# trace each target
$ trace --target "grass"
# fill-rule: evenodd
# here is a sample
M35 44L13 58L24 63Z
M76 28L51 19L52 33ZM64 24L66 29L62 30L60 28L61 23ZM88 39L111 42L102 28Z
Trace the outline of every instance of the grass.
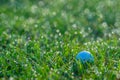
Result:
M26 0L1 0L0 3L0 79L17 79L24 80L28 79L49 80L90 80L119 80L120 78L120 0L51 0L53 1L47 0L36 0L32 1ZM93 55L95 59L94 64L89 66L88 68L84 68L80 62L81 61L76 61L75 57L76 57L77 53L84 50L90 51Z

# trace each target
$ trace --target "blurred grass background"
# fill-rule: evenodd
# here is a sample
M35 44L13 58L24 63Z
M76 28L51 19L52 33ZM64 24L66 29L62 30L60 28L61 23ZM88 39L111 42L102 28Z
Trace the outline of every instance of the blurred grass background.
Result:
M71 80L88 79L99 79L97 80L106 79L113 80L120 79L120 48L119 50L120 44L120 0L56 0L51 0L53 1L47 0L0 0L0 77L3 78L27 79L32 79L36 78L41 79L48 79L52 80L53 79L57 80L61 79L65 80L67 79ZM95 65L89 69L85 70L81 67L81 65L76 63L75 58L76 54L82 50L88 50L94 54L95 58Z

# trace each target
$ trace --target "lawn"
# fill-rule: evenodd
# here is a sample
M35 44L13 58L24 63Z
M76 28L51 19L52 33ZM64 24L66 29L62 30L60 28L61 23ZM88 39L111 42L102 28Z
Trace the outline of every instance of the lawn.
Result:
M36 79L41 80L120 80L120 0L50 0L0 0L0 79L23 80L32 80ZM80 61L76 60L76 56L79 52L84 50L89 51L94 57L94 62L92 65L88 65L88 67L84 67Z

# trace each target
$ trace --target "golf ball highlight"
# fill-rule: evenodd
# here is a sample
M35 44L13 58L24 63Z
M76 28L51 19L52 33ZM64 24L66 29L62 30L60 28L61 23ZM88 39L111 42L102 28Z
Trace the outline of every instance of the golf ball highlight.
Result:
M78 53L76 57L77 60L79 60L83 63L94 63L94 58L92 54L90 52L86 51L82 51Z

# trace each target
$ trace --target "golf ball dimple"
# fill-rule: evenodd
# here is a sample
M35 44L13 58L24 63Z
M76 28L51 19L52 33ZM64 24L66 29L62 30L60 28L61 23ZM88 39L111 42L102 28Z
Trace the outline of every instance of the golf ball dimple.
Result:
M76 57L76 59L81 61L83 63L89 62L92 63L94 62L94 58L92 54L90 52L86 51L81 51L83 52L79 52Z

